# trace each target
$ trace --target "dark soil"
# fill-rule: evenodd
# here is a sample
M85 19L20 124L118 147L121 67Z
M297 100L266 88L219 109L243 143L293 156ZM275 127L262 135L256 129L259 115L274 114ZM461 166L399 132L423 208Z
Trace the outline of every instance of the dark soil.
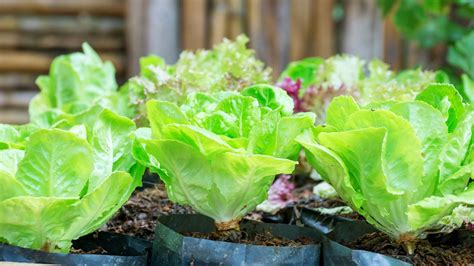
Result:
M184 233L184 235L192 237L211 240L228 242L245 244L265 246L280 246L297 247L316 243L312 239L304 237L299 238L294 240L278 237L272 235L268 232L255 234L256 233L248 234L243 230L239 231L233 230L228 231L217 232L207 233L202 233L194 232Z
M190 206L184 206L171 202L167 197L166 190L163 183L160 182L155 184L150 184L141 191L136 191L129 200L105 226L99 230L103 231L124 234L150 240L154 240L154 234L157 218L162 215L179 214L188 214L195 213ZM314 181L308 179L300 187L294 190L294 194L299 201L294 205L298 208L303 207L316 208L320 207L329 208L341 206L345 206L341 199L324 199L314 196L312 189L314 185ZM258 211L251 212L243 218L246 219L260 222L279 223L287 223L291 220L290 213L285 209L274 215ZM341 216L353 219L361 219L356 213L351 214L345 214Z
M417 265L474 265L474 246L463 245L456 241L449 240L439 241L439 239L436 241L421 240L417 243L414 255L408 255L402 246L394 242L385 234L377 232L378 233L373 233L367 234L354 241L349 243L345 243L345 245L353 249L358 249L371 251L391 256L397 259L402 260Z
M189 207L180 205L172 202L168 199L164 185L165 184L159 183L151 186L140 191L136 191L129 200L119 211L106 225L106 227L101 229L103 231L125 234L150 240L154 240L154 234L157 218L162 215L177 214L189 214L195 212Z

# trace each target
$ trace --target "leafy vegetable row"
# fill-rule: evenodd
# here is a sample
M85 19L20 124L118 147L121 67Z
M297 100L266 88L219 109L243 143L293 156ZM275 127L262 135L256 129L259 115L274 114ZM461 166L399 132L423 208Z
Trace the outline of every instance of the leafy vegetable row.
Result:
M317 113L320 121L324 122L325 111L332 98L341 95L351 95L359 102L366 104L376 101L386 101L390 100L401 101L414 100L417 94L431 83L442 82L449 82L448 76L442 71L424 71L420 69L410 69L397 73L390 70L388 65L378 60L373 60L366 65L364 61L354 56L344 55L337 55L327 59L317 58L308 58L290 63L286 69L280 74L278 86L286 90L295 102L295 111L311 111ZM474 82L463 74L463 89L459 91L466 102L474 101Z
M119 89L115 81L113 66L108 62L104 63L88 45L83 45L84 52L61 56L52 63L49 75L39 77L37 82L42 92L30 103L31 124L20 126L0 125L0 181L4 184L0 189L0 242L49 251L68 252L72 240L95 230L107 221L141 183L141 178L146 166L164 181L170 200L192 206L195 210L214 219L219 230L237 229L240 218L264 201L276 174L293 172L302 145L312 165L336 190L342 199L374 225L394 238L404 242L409 250L413 249L414 241L463 208L472 208L474 152L473 141L473 106L465 103L456 89L448 84L428 84L443 76L417 69L395 75L379 60L369 63L370 76L364 77L363 62L354 57L338 56L325 60L312 58L291 64L282 75L285 90L269 85L269 71L245 45L248 40L242 36L235 42L225 41L210 51L184 52L176 64L167 66L159 57L151 56L141 59L141 75L132 79ZM327 95L349 94L356 97L338 96L329 104L325 125L314 126L316 115L311 112L293 112L309 109L297 100L310 92L333 91ZM316 101L327 101L320 93Z

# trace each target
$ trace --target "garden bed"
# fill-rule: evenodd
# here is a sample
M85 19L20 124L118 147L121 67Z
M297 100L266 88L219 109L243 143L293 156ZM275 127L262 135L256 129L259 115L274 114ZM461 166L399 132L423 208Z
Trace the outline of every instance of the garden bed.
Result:
M418 240L414 255L408 255L402 246L394 242L386 235L379 232L366 234L351 242L345 243L345 245L353 249L366 250L390 256L403 261L417 265L472 265L474 262L474 245L470 244L466 241L460 241L460 231L447 235L435 237L433 236L425 240Z
M201 215L172 215L160 217L156 230L156 238L153 245L153 258L152 263L175 264L212 264L239 265L243 264L280 265L318 265L320 261L320 246L321 234L313 229L283 224L270 224L248 221L242 221L240 225L240 236L247 236L234 238L221 236L239 235L234 231L217 233L213 220ZM208 239L213 237L215 240Z
M118 212L100 231L118 233L141 238L148 240L153 240L155 235L155 229L158 218L163 215L182 214L194 214L195 212L191 207L178 204L173 202L168 199L166 190L164 184L160 181L157 183L144 183L143 189L136 190L132 196L128 201ZM254 211L246 215L245 219L259 222L280 223L289 223L292 214L286 209L274 215L269 214L259 211Z
M137 190L128 201L111 220L109 220L105 227L100 230L105 231L119 233L142 238L148 240L153 240L155 235L155 229L158 217L162 215L179 214L190 214L195 212L191 208L174 203L168 199L166 191L163 183L160 182L155 184L150 183L146 184L142 190Z

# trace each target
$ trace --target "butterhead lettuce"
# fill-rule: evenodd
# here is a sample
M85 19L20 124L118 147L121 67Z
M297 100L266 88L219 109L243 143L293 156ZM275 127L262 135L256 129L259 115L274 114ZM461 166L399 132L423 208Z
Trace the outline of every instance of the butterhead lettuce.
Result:
M14 138L6 134L0 135L0 142L10 144L0 151L0 241L8 244L51 252L68 252L71 246L71 241L98 229L124 204L136 187L141 184L141 176L145 169L135 161L131 154L135 125L130 119L119 116L110 111L98 109L93 112L76 117L78 124L70 124L61 129L37 129L28 132L24 138ZM13 128L17 133L21 135L21 130Z
M51 64L48 75L42 75L37 78L36 83L41 92L33 98L29 105L30 122L40 127L45 128L56 127L56 123L62 119L79 114L88 110L94 106L99 105L112 110L118 114L130 117L133 116L130 105L123 93L117 91L118 87L115 77L115 69L113 65L110 61L103 61L95 51L86 43L82 44L83 52L76 52L56 57Z
M158 172L165 184L170 199L175 202L192 206L198 212L214 219L218 228L222 230L238 227L238 220L266 199L268 190L276 174L293 172L301 146L294 139L305 129L313 125L315 117L312 113L292 114L293 103L283 90L269 85L254 85L239 92L194 93L181 105L166 101L151 100L146 104L151 128L151 136L142 135L139 146L134 150L135 157L149 166L153 171Z
M463 205L472 208L474 201L474 183L469 183L474 171L473 148L473 126L474 110L472 105L463 105L461 97L452 85L444 84L432 84L419 94L414 101L373 103L366 107L360 107L351 97L343 96L335 98L328 107L326 126L316 127L299 136L298 140L304 147L308 160L321 176L335 188L341 198L355 210L365 217L367 221L396 240L405 243L408 251L412 252L417 238L424 237L427 230L437 226L442 218L450 215L457 206Z

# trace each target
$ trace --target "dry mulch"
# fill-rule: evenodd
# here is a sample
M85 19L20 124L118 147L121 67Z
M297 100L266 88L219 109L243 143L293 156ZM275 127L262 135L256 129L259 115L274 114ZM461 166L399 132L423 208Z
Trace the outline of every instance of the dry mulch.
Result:
M195 212L189 207L180 205L172 202L167 198L166 190L163 183L159 183L151 186L140 191L136 191L128 201L110 221L106 224L105 228L102 228L102 231L114 232L142 238L149 240L153 240L158 217L162 215L177 214L189 214Z
M149 240L153 240L156 223L159 216L173 214L188 214L195 213L191 207L174 203L168 199L164 184L160 182L155 184L150 184L142 190L136 191L128 201L118 212L101 230L111 232L129 235ZM312 184L306 184L299 188L295 189L294 194L298 200L296 207L304 207L316 208L320 207L329 208L342 206L346 205L339 199L322 199L314 196L312 192ZM246 215L245 219L263 222L285 222L290 219L286 213L278 213L275 215L270 215L259 211L255 211ZM361 217L355 214L340 215L342 216L354 219L358 219Z
M219 232L219 231L208 233L201 233L195 232L185 233L184 235L193 237L197 238L220 241L236 243L255 245L266 246L280 246L297 247L316 243L312 239L303 237L293 240L288 239L274 236L267 232L255 234L256 233L249 234L244 230L236 231L235 229L230 231L225 231Z
M416 265L474 265L474 247L465 245L451 241L440 242L424 240L420 240L416 245L415 251L413 255L408 255L402 245L394 242L385 234L378 232L364 235L353 242L345 243L345 245L351 248L365 250L383 254Z

